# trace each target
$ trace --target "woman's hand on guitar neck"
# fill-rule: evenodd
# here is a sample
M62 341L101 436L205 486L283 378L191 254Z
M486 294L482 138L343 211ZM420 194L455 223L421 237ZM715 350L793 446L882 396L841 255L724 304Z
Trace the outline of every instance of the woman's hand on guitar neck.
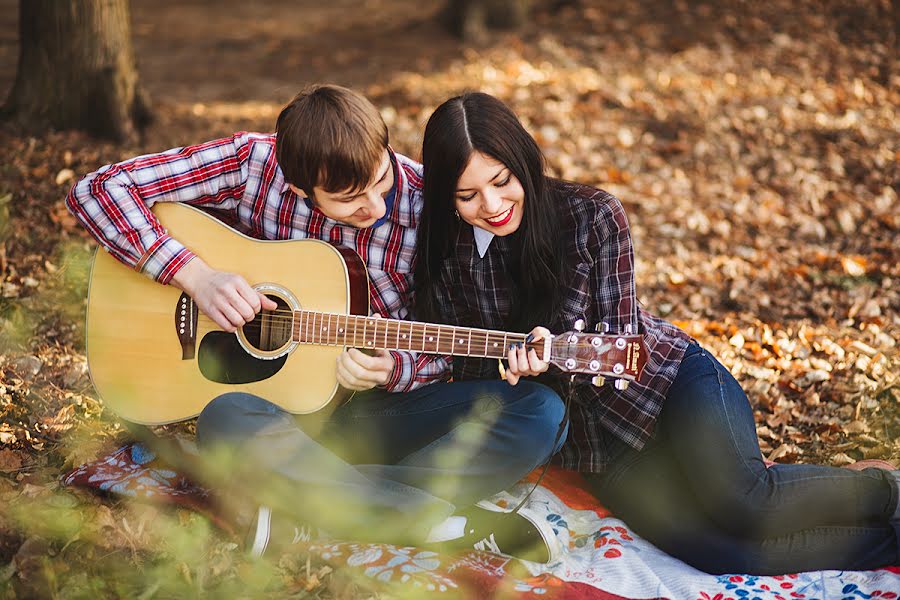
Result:
M278 306L275 302L252 288L242 276L236 274L213 269L197 256L177 272L172 280L173 284L190 295L200 310L218 324L224 331L233 332L253 319L261 309L275 310Z
M505 371L505 380L512 385L516 385L521 377L538 375L548 370L549 364L541 359L533 348L528 349L524 346L514 345L508 349L508 360L509 366ZM550 331L543 327L535 327L530 334L530 340L542 339L549 340L551 335Z

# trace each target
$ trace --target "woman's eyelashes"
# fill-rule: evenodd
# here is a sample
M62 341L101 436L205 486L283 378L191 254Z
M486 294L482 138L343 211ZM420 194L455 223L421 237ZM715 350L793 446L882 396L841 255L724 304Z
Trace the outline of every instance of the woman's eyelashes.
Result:
M511 181L512 174L507 174L506 178L501 181L493 183L494 187L500 188L508 185ZM460 201L465 202L472 200L477 194L476 192L471 193L471 194L463 196L457 195L457 199Z

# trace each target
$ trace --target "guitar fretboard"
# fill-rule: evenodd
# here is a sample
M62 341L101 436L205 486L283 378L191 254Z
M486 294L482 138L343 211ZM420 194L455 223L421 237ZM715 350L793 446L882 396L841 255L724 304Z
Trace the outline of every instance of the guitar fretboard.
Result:
M493 358L503 358L507 356L509 346L514 343L525 342L524 334L387 319L301 310L293 312L293 342L322 345L339 345L360 348L406 350L425 353Z

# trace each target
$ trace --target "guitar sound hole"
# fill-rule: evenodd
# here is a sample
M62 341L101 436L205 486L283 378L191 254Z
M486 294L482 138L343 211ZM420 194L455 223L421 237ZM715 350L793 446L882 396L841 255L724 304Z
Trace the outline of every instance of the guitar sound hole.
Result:
M257 314L254 320L244 325L242 330L247 342L253 347L261 351L268 352L280 349L291 342L293 312L285 300L272 294L266 296L276 302L279 306L274 310L268 310L264 309Z

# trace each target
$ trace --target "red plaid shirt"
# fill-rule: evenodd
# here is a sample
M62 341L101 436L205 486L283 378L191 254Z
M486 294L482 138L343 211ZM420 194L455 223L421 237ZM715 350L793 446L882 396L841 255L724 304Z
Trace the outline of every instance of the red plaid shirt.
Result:
M80 180L67 195L67 205L98 242L120 261L164 284L195 255L179 241L169 236L149 208L157 202L181 202L211 210L242 232L260 239L276 240L312 238L355 249L367 266L370 280L370 299L373 310L388 318L409 319L416 224L422 201L420 164L391 151L395 168L394 202L382 226L359 229L333 221L291 191L275 158L275 135L240 132L231 137L139 157L104 167ZM432 381L446 379L450 373L447 360L438 356L392 351L397 366L385 387L391 391L407 391Z
M627 323L642 335L649 355L640 379L623 391L618 390L610 383L598 388L590 384L587 377L577 377L567 441L557 459L564 467L587 472L601 472L611 458L607 455L604 435L612 434L638 450L652 437L655 422L691 338L675 326L649 313L638 305L635 288L633 248L627 218L619 200L600 189L559 182L561 204L558 208L567 248L566 283L561 312L553 323L543 324L556 334L571 329L577 319L583 319L590 327L601 321L608 323L612 333L622 332ZM483 258L479 256L471 227L462 226L458 237L455 255L445 261L437 293L442 314L447 324L502 330L509 311L511 288L508 275L513 257L508 237L494 237ZM494 378L498 376L496 360L455 357L453 369L455 379ZM557 374L539 379L563 393L562 379Z

